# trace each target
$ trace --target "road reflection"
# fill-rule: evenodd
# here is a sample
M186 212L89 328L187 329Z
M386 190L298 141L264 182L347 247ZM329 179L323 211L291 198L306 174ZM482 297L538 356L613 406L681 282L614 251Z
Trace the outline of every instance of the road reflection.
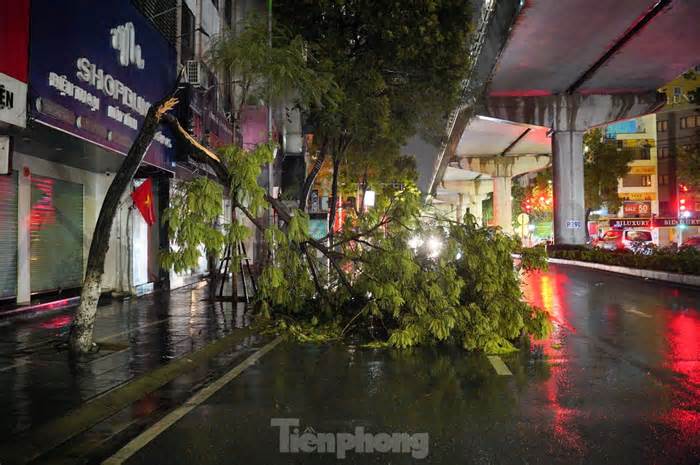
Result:
M551 413L553 433L560 445L576 452L583 452L587 444L575 429L580 422L582 411L566 404L567 390L573 386L585 384L591 380L583 376L581 367L597 367L601 351L620 362L616 370L607 374L611 379L619 377L620 389L631 389L632 380L625 380L622 370L635 366L637 376L652 383L648 387L636 386L641 390L657 391L662 401L658 410L651 413L651 422L669 433L669 442L695 440L700 437L700 302L697 291L650 282L628 280L604 274L554 266L547 272L533 272L524 276L522 290L526 301L548 312L552 316L553 332L547 340L533 341L533 345L540 345L550 368L550 377L544 383L545 396ZM577 327L581 336L573 341Z

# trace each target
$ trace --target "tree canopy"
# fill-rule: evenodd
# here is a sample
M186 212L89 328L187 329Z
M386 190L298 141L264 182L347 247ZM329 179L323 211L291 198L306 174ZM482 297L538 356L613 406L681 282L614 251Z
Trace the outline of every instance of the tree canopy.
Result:
M602 130L596 128L587 132L584 137L584 189L585 203L587 211L594 210L605 204L610 212L617 212L622 204L618 194L618 180L626 175L630 169L629 164L633 157L632 153L628 151L618 151L616 143L603 137Z

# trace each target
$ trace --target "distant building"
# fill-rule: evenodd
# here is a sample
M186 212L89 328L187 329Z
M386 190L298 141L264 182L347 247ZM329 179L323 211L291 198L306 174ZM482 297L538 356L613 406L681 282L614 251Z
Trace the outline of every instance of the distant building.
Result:
M620 152L630 152L632 156L629 173L618 181L618 195L624 204L617 216L631 218L646 218L659 214L657 162L656 116L652 114L610 125L606 129L606 137L615 140Z
M689 149L700 142L697 135L700 128L700 108L694 94L700 87L700 66L695 69L685 73L658 91L666 94L667 103L656 115L657 125L659 204L659 210L660 216L677 218L679 213L679 203L678 154L680 150ZM686 207L692 218L700 218L700 192L689 192L683 195L686 199ZM678 230L670 230L669 241L677 241ZM688 227L687 234L697 234L697 227Z

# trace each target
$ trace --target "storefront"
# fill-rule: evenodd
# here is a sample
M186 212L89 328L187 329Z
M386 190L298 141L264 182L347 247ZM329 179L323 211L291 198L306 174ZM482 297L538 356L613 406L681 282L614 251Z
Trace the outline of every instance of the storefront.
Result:
M682 244L687 238L700 235L700 218L667 218L654 217L637 219L625 218L612 218L607 221L607 226L614 229L631 229L648 230L652 233L653 241L657 246L667 246L673 244Z
M14 248L15 264L3 259L0 269L0 298L11 296L10 288L15 287L16 302L25 303L33 294L74 288L80 285L94 227L107 189L137 134L149 107L172 89L176 76L176 52L131 2L75 0L57 8L52 0L32 0L29 48L29 91L26 104L29 121L27 128L10 130L12 140L11 175L0 179L0 192L6 193L0 202L0 258ZM130 192L125 192L114 222L109 252L105 264L103 290L131 291L158 278L157 252L160 244L159 223L145 227L129 196ZM175 169L175 139L168 128L160 127L135 177L154 179L154 199L159 200L160 185L165 184L165 192ZM135 179L132 190L142 181Z
M17 291L17 284L18 196L18 173L12 169L10 161L13 144L12 133L26 126L26 103L28 71L29 11L29 0L15 0L3 3L0 11L0 42L3 46L0 55L0 300L14 298Z

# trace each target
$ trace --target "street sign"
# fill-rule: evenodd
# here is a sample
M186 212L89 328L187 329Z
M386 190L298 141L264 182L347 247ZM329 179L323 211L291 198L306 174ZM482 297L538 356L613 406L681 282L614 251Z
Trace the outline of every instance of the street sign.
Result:
M518 224L522 225L526 225L529 224L529 215L526 213L521 213L517 216L517 220Z
M575 220L571 219L566 222L566 225L567 229L581 229L582 225L582 222L578 220Z

